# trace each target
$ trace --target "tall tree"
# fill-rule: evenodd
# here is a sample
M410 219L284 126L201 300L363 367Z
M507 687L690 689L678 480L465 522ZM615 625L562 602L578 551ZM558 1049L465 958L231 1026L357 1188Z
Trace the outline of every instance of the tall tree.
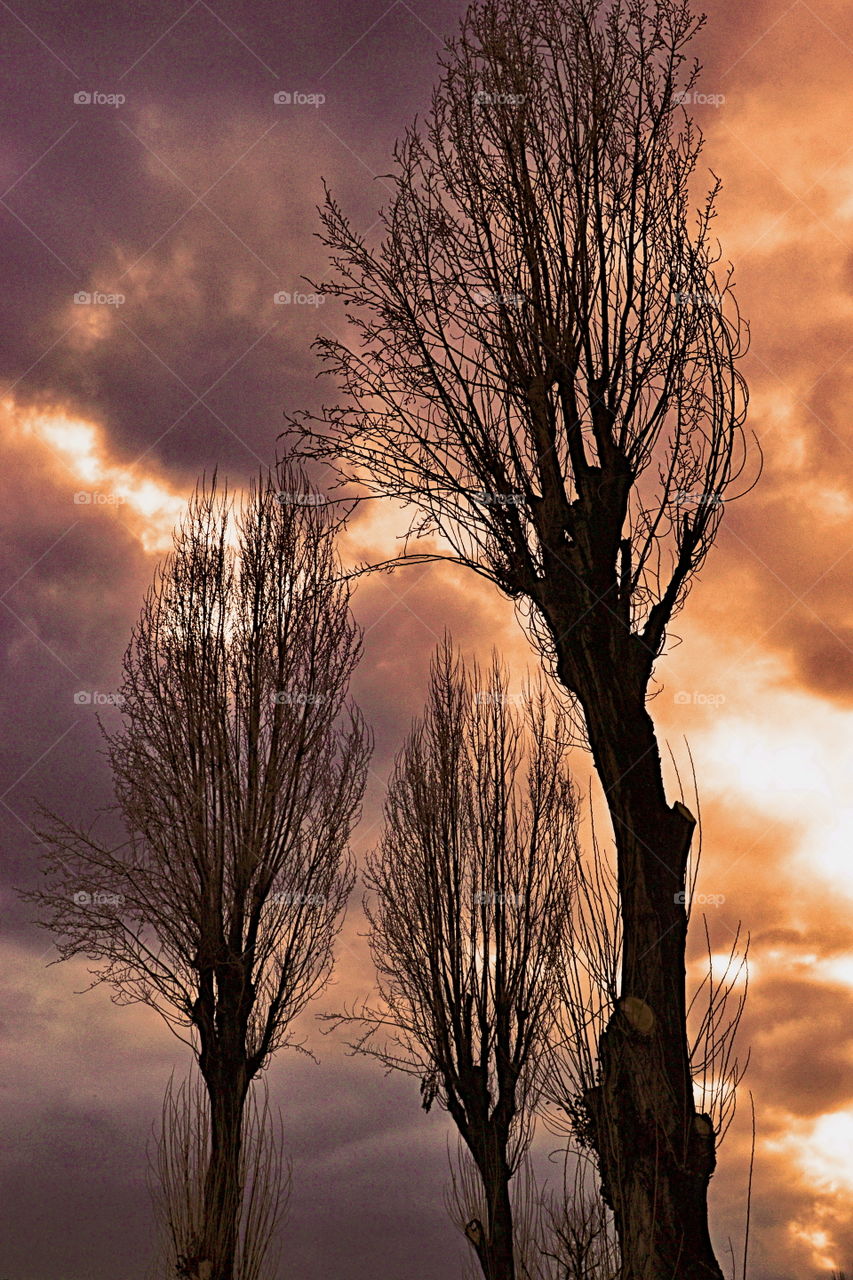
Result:
M477 1170L484 1218L471 1218L465 1229L486 1280L518 1280L510 1183L529 1144L543 1076L547 1039L554 1026L556 995L571 906L576 830L575 792L564 763L567 740L566 713L538 689L523 716L509 702L506 677L494 659L487 682L476 667L468 673L446 640L433 661L427 706L397 760L386 803L384 832L378 851L369 859L366 883L376 898L366 906L382 1004L334 1021L359 1023L363 1031L353 1047L420 1079L424 1108L436 1101L449 1112Z
M686 870L695 820L684 805L667 801L655 728L646 706L649 684L671 623L711 545L745 462L746 389L738 367L746 333L712 231L718 180L693 212L692 185L703 139L688 114L699 69L685 52L703 21L679 0L482 0L471 7L443 57L441 77L424 125L411 127L395 151L394 196L381 215L383 234L374 248L355 232L331 194L326 197L323 234L336 271L322 288L348 304L354 342L322 337L317 345L347 399L318 417L295 415L289 423L303 453L329 462L341 477L415 508L410 534L444 542L408 559L452 558L490 579L518 605L549 668L576 702L608 804L616 845L623 934L620 993L597 1049L601 1080L585 1097L606 1199L614 1210L627 1280L721 1280L707 1225L707 1187L716 1163L713 1124L695 1109L685 1023Z
M141 1002L153 1007L196 1054L209 1100L209 1156L204 1180L203 1223L195 1270L211 1280L236 1280L243 1114L250 1084L279 1047L293 1042L290 1023L327 982L353 874L347 847L363 794L368 754L367 736L359 712L347 702L347 687L362 645L333 543L336 528L309 493L302 473L283 465L277 478L261 477L235 514L234 503L213 484L197 489L170 555L155 577L125 656L121 700L123 728L106 736L124 842L112 848L52 815L44 833L46 887L30 895L40 904L44 923L56 933L61 958L84 954L98 962L94 980L110 984L119 1003Z

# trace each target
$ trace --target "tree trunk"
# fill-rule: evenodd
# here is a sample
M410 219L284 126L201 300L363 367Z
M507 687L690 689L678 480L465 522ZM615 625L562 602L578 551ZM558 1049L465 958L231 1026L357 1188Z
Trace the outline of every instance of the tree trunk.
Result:
M204 1189L204 1233L200 1255L211 1264L209 1280L240 1280L235 1273L242 1197L241 1176L241 1159L243 1112L248 1084L243 1064L235 1063L230 1066L220 1065L205 1078L210 1102L210 1154Z
M489 1243L489 1258L490 1270L487 1274L489 1280L515 1280L513 1221L509 1189L510 1177L502 1161L490 1202Z
M613 1210L622 1256L622 1280L723 1280L709 1237L706 1189L715 1165L714 1131L708 1118L697 1114L694 1104L686 1028L685 961L687 922L684 898L687 861L695 821L683 804L667 805L655 729L645 707L646 671L651 666L637 639L598 614L597 626L558 633L558 672L562 681L581 700L596 769L603 785L614 831L623 929L623 954L619 1002L599 1044L600 1083L586 1098L593 1125L605 1200Z
M477 1222L470 1224L466 1232L476 1250L485 1280L515 1280L514 1227L509 1187L512 1176L506 1163L506 1144L493 1133L471 1150L481 1175L487 1206L487 1221L483 1230Z

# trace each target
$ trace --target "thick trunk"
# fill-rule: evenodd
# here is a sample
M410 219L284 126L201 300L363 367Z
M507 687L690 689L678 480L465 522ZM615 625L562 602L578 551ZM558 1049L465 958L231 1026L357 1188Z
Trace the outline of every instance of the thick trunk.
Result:
M622 1254L622 1280L723 1280L709 1237L706 1189L715 1164L714 1132L708 1119L695 1113L686 1029L685 986L686 913L684 899L687 859L695 820L680 803L670 808L665 797L660 757L652 721L645 708L645 681L636 675L642 668L624 630L615 642L612 620L593 634L571 635L560 643L559 676L583 704L595 765L605 791L615 836L623 929L623 954L619 1002L599 1045L600 1083L588 1096L605 1197L613 1210Z
M506 1144L492 1134L472 1152L482 1180L487 1206L487 1221L484 1227L478 1223L469 1224L468 1235L476 1250L485 1280L516 1280L513 1219L509 1187L511 1178L506 1159Z
M490 1227L490 1250L489 1255L490 1269L487 1273L487 1280L515 1280L513 1225L509 1188L510 1177L504 1166L500 1172L493 1194L494 1198L490 1207L491 1214Z
M241 1164L244 1108L253 1073L246 1055L246 1025L254 994L249 979L250 963L242 959L201 965L200 994L193 1011L200 1042L199 1067L207 1089L209 1105L210 1149L203 1191L203 1225L197 1269L186 1273L190 1280L239 1280L236 1270L242 1203ZM216 944L208 943L208 950L216 951Z
M229 1068L222 1064L206 1078L210 1102L211 1138L210 1153L204 1188L204 1233L201 1254L210 1264L209 1280L240 1280L236 1273L237 1251L242 1195L241 1170L242 1126L247 1084L243 1065L236 1062Z

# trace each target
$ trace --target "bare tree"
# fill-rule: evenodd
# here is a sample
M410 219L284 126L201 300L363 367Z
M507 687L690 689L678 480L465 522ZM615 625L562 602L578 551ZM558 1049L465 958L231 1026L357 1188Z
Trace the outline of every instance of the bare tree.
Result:
M161 1121L149 1174L160 1232L159 1253L154 1274L156 1280L179 1276L192 1280L210 1278L211 1264L203 1252L205 1213L204 1195L206 1171L210 1157L210 1102L202 1079L195 1074L176 1090L171 1079L165 1096ZM280 1113L274 1122L271 1114L266 1083L262 1079L263 1091L261 1102L256 1097L257 1082L250 1087L244 1112L240 1162L237 1251L234 1272L240 1280L267 1280L275 1274L276 1233L284 1217L290 1193L291 1167L284 1153L283 1128Z
M465 1228L486 1280L516 1280L510 1182L531 1139L571 904L576 827L574 786L563 764L569 735L564 709L552 703L542 687L530 691L524 716L510 704L506 677L495 656L486 683L475 665L469 674L446 639L433 661L427 706L397 760L386 803L384 832L378 851L369 859L366 883L376 900L366 902L372 954L377 968L381 1007L334 1019L362 1026L355 1050L372 1054L388 1067L419 1076L424 1109L436 1101L448 1111L478 1170L486 1216L473 1218Z
M699 68L686 60L689 43L703 22L680 0L482 0L470 7L457 39L449 42L427 122L409 130L395 152L394 191L376 248L358 235L330 194L322 217L335 275L321 287L348 305L354 340L319 339L318 347L347 400L318 417L296 414L288 426L303 454L328 461L341 479L414 508L409 537L438 537L439 544L388 563L448 558L486 576L517 604L545 661L576 705L607 800L616 843L623 938L619 998L597 1047L602 1081L585 1097L606 1197L615 1214L627 1280L722 1280L708 1229L707 1186L716 1163L714 1133L695 1109L685 1026L686 871L695 818L666 797L658 741L645 699L669 626L705 558L746 461L746 388L738 367L746 332L712 232L718 180L694 213L692 189L703 140L688 112Z
M283 465L277 485L271 475L254 484L235 518L233 500L212 485L196 490L170 556L155 577L124 660L121 731L105 734L125 841L112 848L51 814L44 837L46 888L30 895L42 908L43 922L56 933L61 958L84 954L98 962L94 981L109 984L118 1003L142 1002L154 1008L195 1051L209 1097L211 1122L200 1258L211 1264L211 1280L235 1280L243 1109L250 1084L280 1046L292 1043L291 1022L331 976L334 944L354 877L347 847L363 794L368 752L367 736L358 711L347 703L347 686L362 645L334 547L335 526L313 501L302 473Z

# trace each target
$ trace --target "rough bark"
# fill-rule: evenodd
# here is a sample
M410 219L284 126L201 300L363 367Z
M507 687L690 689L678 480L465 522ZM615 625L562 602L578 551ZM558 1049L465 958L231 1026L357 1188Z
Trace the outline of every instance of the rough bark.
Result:
M202 972L202 994L196 1008L196 1021L201 1043L199 1066L207 1088L210 1107L210 1153L204 1188L204 1230L201 1256L211 1263L210 1280L239 1280L236 1274L242 1199L241 1174L241 1148L246 1097L254 1073L246 1052L247 1024L253 995L246 967L238 961L224 961L209 966ZM218 1001L213 1000L213 973Z
M516 1280L514 1248L513 1216L509 1189L512 1176L505 1157L505 1144L493 1132L488 1135L487 1144L477 1144L473 1154L481 1175L487 1203L487 1221L485 1226L475 1221L469 1224L466 1233L475 1247L485 1280Z
M248 1084L240 1064L236 1062L229 1067L224 1065L206 1079L210 1101L211 1131L210 1155L205 1183L204 1216L205 1232L202 1243L202 1256L211 1263L210 1280L237 1280L236 1270L242 1189L240 1179L243 1114Z
M515 1274L513 1222L509 1186L511 1175L504 1165L499 1171L497 1184L494 1190L493 1210L491 1216L491 1254L490 1263L494 1280L515 1280Z
M582 703L594 761L605 792L616 844L623 931L623 953L619 1003L599 1044L600 1085L587 1095L605 1198L614 1213L623 1260L623 1280L723 1280L710 1242L706 1190L715 1165L714 1131L707 1117L698 1115L694 1104L686 1029L685 986L686 910L683 897L694 819L682 804L667 804L655 728L645 706L645 689L652 658L601 601L570 634L552 612L560 680Z

